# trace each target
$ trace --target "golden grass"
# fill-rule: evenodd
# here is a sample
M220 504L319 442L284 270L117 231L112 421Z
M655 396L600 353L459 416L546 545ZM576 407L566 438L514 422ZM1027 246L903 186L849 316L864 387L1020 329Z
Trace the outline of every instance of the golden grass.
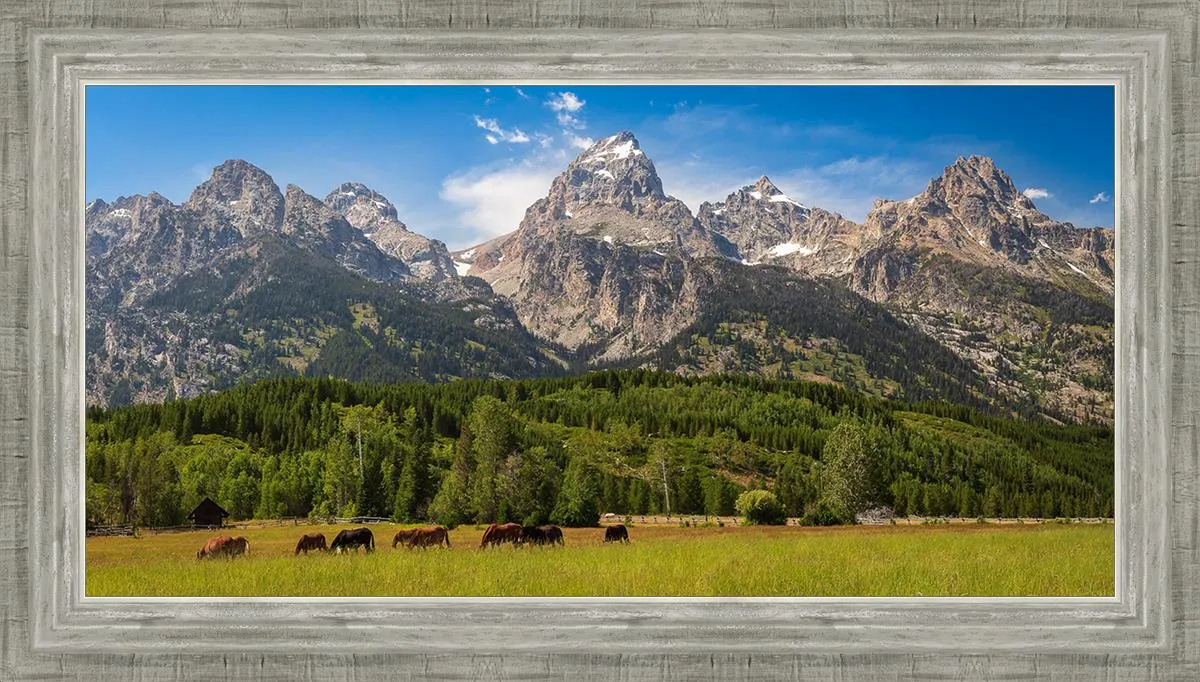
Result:
M296 541L304 533L323 532L330 541L342 526L292 526L144 534L139 537L99 537L87 539L86 592L89 596L1111 596L1114 592L1114 530L1111 524L868 526L824 528L631 526L629 546L603 544L604 529L565 529L565 548L478 548L483 529L465 526L451 532L452 549L392 550L389 540L399 525L371 525L378 548L372 555L292 555ZM197 562L195 554L205 540L219 534L245 535L251 542L249 558Z

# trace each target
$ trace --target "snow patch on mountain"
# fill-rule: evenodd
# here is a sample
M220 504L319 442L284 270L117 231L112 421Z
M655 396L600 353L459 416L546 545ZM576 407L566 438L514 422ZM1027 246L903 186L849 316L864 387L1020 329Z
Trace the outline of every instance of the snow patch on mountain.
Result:
M780 257L797 253L803 256L806 256L814 254L816 250L798 243L779 243L766 252L773 257Z
M769 201L777 203L783 202L792 204L802 209L807 209L807 207L784 194L777 194L769 197Z

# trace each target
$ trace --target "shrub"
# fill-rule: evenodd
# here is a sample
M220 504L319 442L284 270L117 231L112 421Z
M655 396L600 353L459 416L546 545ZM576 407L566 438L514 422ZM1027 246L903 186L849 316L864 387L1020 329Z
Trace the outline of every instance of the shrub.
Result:
M811 504L806 508L804 516L800 520L800 525L807 526L824 526L841 525L851 523L853 521L838 514L825 503L815 505Z
M744 518L747 525L784 525L786 521L786 513L782 504L774 494L765 490L750 490L740 495L735 503L735 507L739 514Z

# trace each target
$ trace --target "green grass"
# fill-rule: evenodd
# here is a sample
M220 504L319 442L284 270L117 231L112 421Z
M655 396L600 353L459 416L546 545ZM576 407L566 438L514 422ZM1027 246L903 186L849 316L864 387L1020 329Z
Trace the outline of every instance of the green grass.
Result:
M991 524L823 528L775 527L682 528L674 526L631 526L631 545L603 545L603 529L567 529L565 548L477 549L482 531L467 526L451 532L452 549L391 550L390 537L396 526L373 526L378 548L372 555L290 555L298 536L319 530L331 539L339 527L290 526L226 531L251 540L250 558L197 562L195 552L213 531L149 534L136 538L88 538L87 545L86 591L89 596L922 596L1108 596L1114 593L1113 525L1066 524L1004 526Z

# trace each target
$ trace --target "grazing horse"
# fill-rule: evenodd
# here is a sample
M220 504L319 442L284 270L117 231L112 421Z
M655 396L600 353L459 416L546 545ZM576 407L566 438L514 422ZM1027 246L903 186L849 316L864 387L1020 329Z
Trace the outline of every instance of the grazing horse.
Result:
M347 529L340 531L333 541L330 546L330 550L340 553L343 550L355 550L361 546L369 554L374 548L374 540L372 532L369 528L364 527L352 530Z
M297 543L294 555L298 555L302 551L306 554L311 550L315 551L319 550L323 551L327 550L327 544L326 537L321 533L303 535Z
M418 547L424 548L434 546L440 546L444 543L447 548L451 548L447 528L440 526L435 526L421 529L415 529L407 545L409 548Z
M209 540L196 555L198 559L222 557L234 557L247 554L249 549L249 541L244 537L221 536Z
M562 530L554 525L544 525L542 526L526 526L522 528L522 535L520 540L520 544L528 543L536 545L545 545L564 544Z
M565 545L562 529L555 525L544 525L539 527L545 536L548 544L552 544Z
M521 545L527 544L540 545L548 544L549 540L541 527L529 526L524 526L521 530L521 535L516 544Z
M403 542L407 547L410 540L419 529L406 529L397 531L394 536L392 542L392 547L396 548L398 544Z
M604 542L620 542L629 543L627 527L622 524L606 527Z
M517 544L520 540L522 536L522 526L515 523L508 523L504 524L491 524L484 533L480 548L507 543Z

